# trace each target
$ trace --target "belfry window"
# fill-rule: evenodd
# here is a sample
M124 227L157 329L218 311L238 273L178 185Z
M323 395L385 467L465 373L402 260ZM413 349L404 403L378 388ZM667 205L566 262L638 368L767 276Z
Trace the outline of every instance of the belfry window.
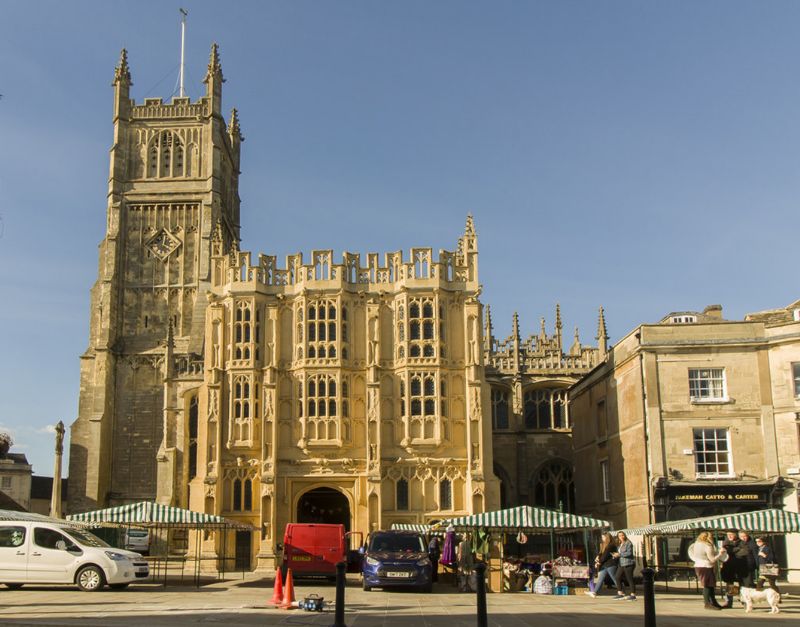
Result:
M154 137L151 141L147 156L148 163L147 168L147 177L152 178L158 178L181 177L185 175L185 150L180 137L171 131L163 130Z

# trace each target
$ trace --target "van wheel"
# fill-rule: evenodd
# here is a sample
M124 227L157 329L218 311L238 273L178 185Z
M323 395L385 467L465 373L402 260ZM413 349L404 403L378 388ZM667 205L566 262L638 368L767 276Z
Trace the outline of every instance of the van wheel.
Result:
M24 584L20 583L8 583L4 584L8 589L13 590L18 590L22 588Z
M79 571L76 578L76 582L80 590L90 592L98 591L102 589L105 583L104 575L101 569L95 566L87 566Z
M362 582L362 587L363 591L369 592L372 589L367 583L365 578Z
M109 584L109 588L117 590L121 590L125 589L129 587L130 583L119 583L115 584Z

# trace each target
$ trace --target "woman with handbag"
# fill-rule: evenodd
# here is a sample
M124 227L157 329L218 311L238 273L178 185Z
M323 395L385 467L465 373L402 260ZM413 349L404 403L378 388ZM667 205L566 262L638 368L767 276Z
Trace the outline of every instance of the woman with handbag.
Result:
M699 534L697 540L689 547L688 554L694 563L697 579L703 589L704 608L711 610L721 610L724 608L716 601L714 590L716 583L715 572L715 566L718 561L726 561L728 555L724 548L718 551L714 544L710 533L704 531Z
M770 546L766 544L766 538L762 537L757 537L755 541L758 548L758 565L759 573L758 582L759 588L765 579L771 588L780 594L780 590L777 584L777 579L779 572L774 553Z

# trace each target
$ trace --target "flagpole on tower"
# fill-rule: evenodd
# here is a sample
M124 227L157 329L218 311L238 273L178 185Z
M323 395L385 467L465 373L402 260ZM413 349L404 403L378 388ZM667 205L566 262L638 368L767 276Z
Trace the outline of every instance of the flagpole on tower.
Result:
M179 84L179 97L185 97L184 84L184 54L185 32L186 18L188 15L188 11L182 8L178 9L182 15L181 20L181 46L180 61Z

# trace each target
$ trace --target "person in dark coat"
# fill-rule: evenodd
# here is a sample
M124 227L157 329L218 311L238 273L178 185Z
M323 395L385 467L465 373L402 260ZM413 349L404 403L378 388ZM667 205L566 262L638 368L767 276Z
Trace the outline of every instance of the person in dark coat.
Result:
M767 543L765 537L757 537L755 541L758 549L757 557L759 570L767 564L771 565L777 563L773 549ZM769 587L773 589L780 594L780 590L777 584L777 575L766 575L759 572L758 583L760 587L765 579L769 583Z
M755 588L755 578L758 561L758 547L754 541L746 530L739 530L739 537L740 543L737 550L736 557L741 560L739 565L741 574L740 577L740 585L744 587Z
M584 592L588 595L594 597L602 593L602 588L605 581L606 577L610 578L614 586L617 586L616 572L619 561L619 554L610 532L603 532L601 538L600 550L594 561L594 567L598 574L594 586L594 590L588 590Z
M733 607L733 599L736 594L735 587L740 581L741 569L739 565L739 560L736 556L740 541L736 530L730 530L726 532L726 538L723 542L721 547L725 549L728 559L722 565L720 571L721 578L726 585L726 594L727 602L725 606L727 608Z
M438 572L439 560L441 556L441 552L438 535L433 535L428 545L428 552L431 563L432 582L438 582Z

